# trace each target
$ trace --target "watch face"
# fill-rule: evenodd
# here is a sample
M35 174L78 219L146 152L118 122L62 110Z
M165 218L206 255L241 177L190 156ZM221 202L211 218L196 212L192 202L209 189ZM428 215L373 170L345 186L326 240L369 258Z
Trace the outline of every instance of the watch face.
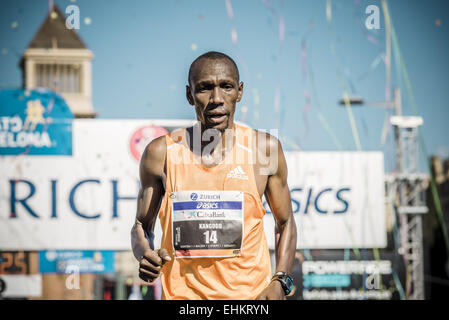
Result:
M283 290L287 296L292 290L293 288L293 281L291 277L284 272L277 272L273 278L274 279L276 278L281 282Z
M285 281L288 292L287 294L290 293L293 287L293 282L291 277L290 276L286 276Z

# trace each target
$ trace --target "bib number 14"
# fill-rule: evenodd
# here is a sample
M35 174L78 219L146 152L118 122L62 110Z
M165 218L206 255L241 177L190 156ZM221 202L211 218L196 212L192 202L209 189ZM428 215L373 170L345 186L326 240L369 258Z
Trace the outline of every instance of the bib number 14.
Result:
M202 234L205 236L205 243L208 244L212 243L216 244L218 242L217 237L217 231L215 230L208 231L210 230L206 231Z
M244 194L242 191L225 190L221 191L199 190L193 191L181 191L173 192L170 198L172 202L172 237L174 253L177 258L220 258L240 256L243 238Z

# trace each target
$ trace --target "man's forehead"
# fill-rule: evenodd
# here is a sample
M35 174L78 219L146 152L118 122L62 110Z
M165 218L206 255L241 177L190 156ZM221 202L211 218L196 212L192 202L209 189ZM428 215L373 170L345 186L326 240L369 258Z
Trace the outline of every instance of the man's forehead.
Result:
M209 59L205 58L198 61L193 68L192 79L195 82L201 82L210 80L223 79L233 80L238 82L239 78L238 71L233 63L227 59Z

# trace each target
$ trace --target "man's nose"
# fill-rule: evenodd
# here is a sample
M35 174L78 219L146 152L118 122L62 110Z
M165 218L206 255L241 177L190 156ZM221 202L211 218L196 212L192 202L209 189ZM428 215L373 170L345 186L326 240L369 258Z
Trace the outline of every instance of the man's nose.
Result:
M222 91L220 88L221 87L216 86L212 91L210 102L213 104L220 104L224 102L223 100Z

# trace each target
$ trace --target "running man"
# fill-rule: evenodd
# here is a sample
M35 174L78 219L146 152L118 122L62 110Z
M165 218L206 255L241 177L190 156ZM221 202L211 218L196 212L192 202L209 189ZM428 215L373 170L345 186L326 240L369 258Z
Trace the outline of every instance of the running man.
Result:
M234 123L235 104L242 99L243 87L236 64L229 56L218 52L208 52L198 57L190 66L186 96L190 105L194 106L198 122L192 127L178 130L154 140L147 146L140 162L141 188L139 192L136 220L131 232L132 249L139 262L139 277L145 281L152 282L161 274L163 299L231 299L240 300L263 299L275 300L284 299L292 287L292 280L288 275L292 268L296 249L296 225L292 214L291 201L287 180L287 167L280 142L272 136ZM272 276L270 256L263 225L264 210L261 199L264 194L275 218L276 270ZM160 249L154 250L154 227L158 215L163 232Z

